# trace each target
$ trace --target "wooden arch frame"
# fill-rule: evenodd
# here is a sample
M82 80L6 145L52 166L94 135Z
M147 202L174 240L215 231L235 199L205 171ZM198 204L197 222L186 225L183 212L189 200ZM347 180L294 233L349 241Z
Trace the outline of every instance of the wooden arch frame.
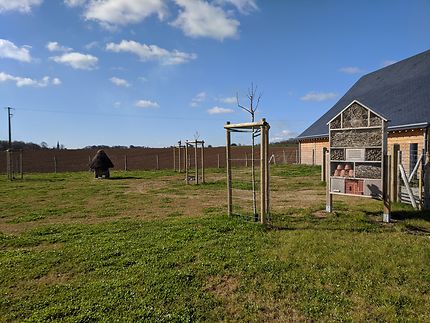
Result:
M199 140L190 141L186 140L185 143L185 176L186 184L189 184L190 180L189 173L190 168L188 164L189 157L191 157L190 152L189 154L190 149L194 148L194 153L195 175L195 179L194 183L199 185L199 174L198 151L199 147L200 149L201 160L200 163L201 173L202 179L202 183L205 183L205 176L204 153L204 140L199 141Z
M231 132L242 132L249 130L259 129L261 134L260 157L260 222L264 224L266 222L269 211L270 200L269 181L270 176L269 169L269 152L268 148L269 144L269 132L270 126L264 118L257 122L234 124L227 122L224 127L226 130L226 151L227 185L227 195L228 215L231 216L233 215L232 209L233 205L232 200L232 182L231 159Z

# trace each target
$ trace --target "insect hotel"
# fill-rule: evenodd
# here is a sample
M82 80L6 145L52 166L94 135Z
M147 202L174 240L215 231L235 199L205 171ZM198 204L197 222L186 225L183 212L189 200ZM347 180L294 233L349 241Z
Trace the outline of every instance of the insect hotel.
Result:
M327 201L326 208L327 212L332 212L332 195L340 195L357 196L384 200L384 222L390 222L390 210L388 189L389 177L389 160L386 155L387 143L386 119L355 99L354 101L328 122L329 130L329 149L326 157L327 163L327 172L329 176L327 183Z

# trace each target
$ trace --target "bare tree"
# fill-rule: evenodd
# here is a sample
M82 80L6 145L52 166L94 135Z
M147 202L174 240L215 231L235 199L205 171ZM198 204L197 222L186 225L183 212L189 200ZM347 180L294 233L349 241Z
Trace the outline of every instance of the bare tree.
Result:
M249 101L249 107L245 107L239 103L239 97L237 92L236 94L237 104L239 108L240 108L247 112L251 115L251 122L255 122L255 113L258 108L262 94L260 92L257 96L257 86L254 87L254 83L251 83L251 87L248 88L248 92L247 97ZM254 220L258 222L258 217L256 203L256 195L255 172L255 164L254 160L255 142L255 138L260 135L259 130L252 127L251 133L252 137L251 152L251 174L253 201L253 208Z

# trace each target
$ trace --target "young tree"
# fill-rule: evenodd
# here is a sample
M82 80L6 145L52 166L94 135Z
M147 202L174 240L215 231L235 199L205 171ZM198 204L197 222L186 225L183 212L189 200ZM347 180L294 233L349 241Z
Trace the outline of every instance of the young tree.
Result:
M249 107L242 106L239 102L239 97L237 92L236 94L237 104L239 108L240 108L247 112L251 115L251 122L255 122L255 112L257 111L262 94L260 92L257 96L257 86L254 87L254 83L251 83L251 87L248 88L248 92L247 97L249 101ZM260 135L259 130L252 127L251 135L252 139L251 148L251 178L252 184L253 204L253 208L254 220L257 221L258 217L256 203L256 196L255 173L254 153L255 147L255 138Z

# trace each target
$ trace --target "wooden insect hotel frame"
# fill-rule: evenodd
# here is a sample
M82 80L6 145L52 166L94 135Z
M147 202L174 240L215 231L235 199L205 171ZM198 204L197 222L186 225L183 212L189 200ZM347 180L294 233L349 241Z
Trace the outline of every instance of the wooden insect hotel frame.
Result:
M269 180L270 176L269 171L269 132L270 126L265 119L261 119L261 121L255 122L235 124L226 123L224 127L226 130L226 159L227 181L227 195L228 215L233 216L233 201L232 178L231 136L231 132L242 132L248 130L252 130L259 129L261 137L260 154L260 211L259 218L261 223L265 223L269 214L270 191Z
M332 212L332 195L340 195L357 196L384 200L384 222L390 222L389 179L390 158L386 155L387 147L387 140L386 119L355 99L344 109L328 122L329 130L329 147L326 158L326 164L328 177L327 186L326 212Z
M205 176L204 153L204 141L195 140L193 141L188 141L188 139L185 143L185 180L188 185L192 179L195 184L199 184L200 180L200 174L199 169L201 172L201 183L205 183ZM192 170L190 166L191 166L192 149L194 152L194 176L190 174ZM199 157L198 150L200 150L200 168L199 165Z

